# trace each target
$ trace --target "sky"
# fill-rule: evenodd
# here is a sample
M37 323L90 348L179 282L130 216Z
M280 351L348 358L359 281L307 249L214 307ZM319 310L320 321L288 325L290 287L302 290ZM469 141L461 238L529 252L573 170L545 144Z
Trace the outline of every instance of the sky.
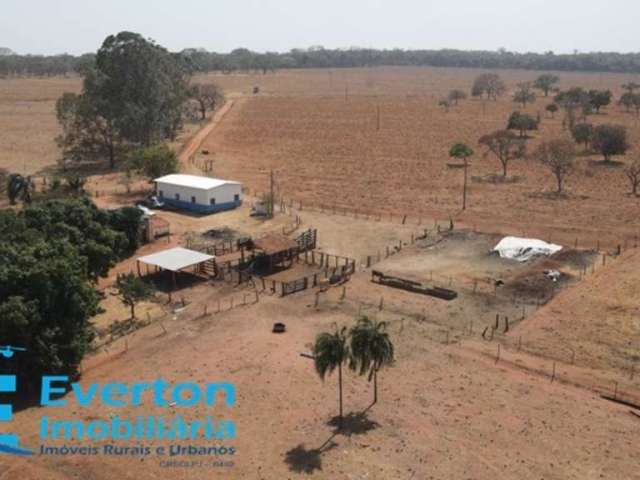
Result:
M314 0L6 0L0 0L0 47L7 47L21 54L47 54L96 52L107 35L126 30L138 32L173 51L189 48L204 48L211 51L226 52L241 47L257 51L283 51L314 46L329 48L370 47L377 48L498 50L567 53L573 52L608 51L630 52L638 50L637 21L640 16L640 2L628 0Z

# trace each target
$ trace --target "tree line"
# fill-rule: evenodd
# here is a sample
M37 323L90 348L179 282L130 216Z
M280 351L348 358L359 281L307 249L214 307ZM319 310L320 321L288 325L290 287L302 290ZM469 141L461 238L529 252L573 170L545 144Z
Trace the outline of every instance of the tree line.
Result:
M186 49L176 53L192 72L206 72L219 71L229 73L239 71L255 71L265 73L278 69L291 68L342 68L392 66L425 66L470 68L600 72L640 73L640 53L594 52L585 53L557 54L553 52L539 53L525 53L511 52L503 49L496 51L472 51L449 49L434 50L372 49L360 48L338 49L328 49L318 46L305 49L293 49L287 52L255 52L245 48L239 48L227 53L212 52L202 49ZM0 56L0 76L46 76L79 73L96 59L94 54L44 56L12 54Z

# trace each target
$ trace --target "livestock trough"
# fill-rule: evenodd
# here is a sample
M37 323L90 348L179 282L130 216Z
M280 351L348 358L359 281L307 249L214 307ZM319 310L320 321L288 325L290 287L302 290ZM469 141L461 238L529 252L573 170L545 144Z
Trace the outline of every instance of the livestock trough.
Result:
M454 300L458 296L457 292L449 289L433 286L427 286L411 280L386 275L381 272L373 270L372 273L372 282L378 284L411 292L430 296L449 301Z

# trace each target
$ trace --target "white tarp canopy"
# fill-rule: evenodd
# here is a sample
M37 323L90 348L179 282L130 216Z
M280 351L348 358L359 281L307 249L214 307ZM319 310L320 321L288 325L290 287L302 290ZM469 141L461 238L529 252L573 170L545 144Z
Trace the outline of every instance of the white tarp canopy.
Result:
M499 253L501 258L512 259L521 262L525 262L536 256L550 256L560 251L564 247L557 245L548 243L541 240L513 237L504 237L492 251Z
M156 266L169 271L177 272L183 269L214 259L216 257L180 247L176 247L143 257L138 258L137 261L150 265Z

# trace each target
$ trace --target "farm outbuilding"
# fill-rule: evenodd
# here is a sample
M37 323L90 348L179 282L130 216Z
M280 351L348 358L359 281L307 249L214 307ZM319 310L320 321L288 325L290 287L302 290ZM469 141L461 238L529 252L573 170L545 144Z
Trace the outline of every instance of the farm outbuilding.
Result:
M138 275L142 276L141 264L147 265L147 274L150 274L149 267L154 267L155 272L167 271L171 273L171 277L174 289L177 287L177 274L182 272L189 273L196 275L213 276L216 272L215 256L210 255L180 247L175 247L142 257L136 259Z
M210 213L237 208L242 202L242 184L238 182L201 176L178 174L171 174L155 180L157 196L166 204L178 208L203 213Z

